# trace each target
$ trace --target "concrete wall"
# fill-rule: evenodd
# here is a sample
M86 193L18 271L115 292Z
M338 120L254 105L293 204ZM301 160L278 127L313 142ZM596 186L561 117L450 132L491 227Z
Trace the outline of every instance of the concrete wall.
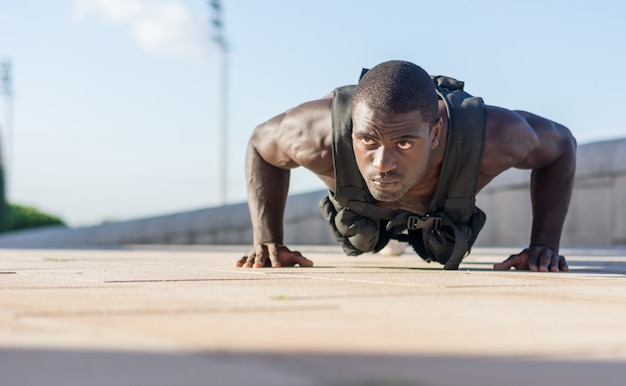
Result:
M581 145L578 149L576 178L573 195L562 236L561 244L565 246L606 246L626 244L626 139ZM529 189L530 171L509 170L496 179L479 194L476 204L488 214L488 221L477 242L478 245L502 245L525 244L529 241L532 216Z
M140 219L78 228L69 228L56 226L16 232L0 235L0 247L37 248L108 246L116 246L126 244L252 244L252 234L247 203L236 204ZM285 216L285 241L292 244L330 244L333 240L327 226L321 217L317 204L326 194L325 190L293 195L288 198Z
M236 204L148 218L72 229L60 227L44 228L0 235L0 247L68 247L113 246L130 244L251 244L252 238L247 203ZM579 145L575 187L562 238L562 246L606 246L626 244L626 139ZM477 245L501 246L524 245L528 243L532 218L529 191L529 171L510 170L498 177L478 195L478 204L488 215L487 223L477 241ZM327 192L318 191L289 196L285 216L285 243L290 244L331 244L335 242L319 212L318 203Z

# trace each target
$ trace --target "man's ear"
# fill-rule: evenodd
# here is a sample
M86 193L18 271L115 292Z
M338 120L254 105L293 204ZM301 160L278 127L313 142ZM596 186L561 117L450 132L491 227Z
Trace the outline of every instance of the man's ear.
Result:
M440 137L442 124L443 124L443 120L441 117L437 117L437 119L431 129L431 149L436 149L439 144Z

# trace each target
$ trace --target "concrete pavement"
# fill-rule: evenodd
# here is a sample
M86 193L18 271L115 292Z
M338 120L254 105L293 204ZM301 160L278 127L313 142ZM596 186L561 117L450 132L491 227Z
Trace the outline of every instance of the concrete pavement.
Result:
M518 250L514 248L476 248L458 272L442 271L439 265L427 264L411 253L397 258L374 255L347 257L335 246L303 246L298 248L316 263L315 268L233 269L234 260L248 248L244 246L149 247L92 250L0 249L0 386L30 385L320 385L623 385L626 378L626 249L563 249L570 263L571 273L493 272L490 266Z

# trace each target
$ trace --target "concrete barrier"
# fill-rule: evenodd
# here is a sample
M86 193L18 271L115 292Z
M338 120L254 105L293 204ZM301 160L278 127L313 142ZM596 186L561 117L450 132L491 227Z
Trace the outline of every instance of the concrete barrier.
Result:
M65 247L114 246L129 244L248 244L253 240L247 203L235 204L147 218L78 228L51 227L4 234L0 236L0 247L61 248ZM626 244L626 139L594 143L579 146L575 187L562 238L562 246L609 246ZM532 218L529 189L530 171L509 170L498 177L478 195L477 203L487 214L488 220L477 241L477 246L524 246L528 243ZM335 244L334 240L325 221L319 213L318 203L326 194L325 190L289 196L285 214L285 244Z
M626 139L580 145L578 149L576 178L570 207L563 230L561 244L565 246L609 246L626 244ZM525 245L529 241L532 216L529 189L530 171L510 170L501 175L483 190L477 198L477 203L488 215L487 223L477 241L477 245Z
M0 247L9 248L62 248L66 247L115 246L127 244L252 244L252 232L247 202L229 205L127 221L76 228L69 228L61 226L47 227L8 233L0 235ZM325 190L289 196L285 213L285 241L292 244L330 244L333 240L326 224L319 213L318 202L326 195Z

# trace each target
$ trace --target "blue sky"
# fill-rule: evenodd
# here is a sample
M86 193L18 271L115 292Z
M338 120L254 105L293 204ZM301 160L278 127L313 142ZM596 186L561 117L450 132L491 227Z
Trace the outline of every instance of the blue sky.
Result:
M218 118L219 72L217 47L210 41L209 8L203 0L0 0L0 61L10 60L13 67L13 131L7 132L7 101L1 97L0 119L10 201L34 206L63 217L71 225L90 225L106 220L121 220L213 206L218 203ZM449 75L466 82L466 91L483 98L489 104L535 112L568 126L581 143L626 137L626 126L620 116L619 102L626 96L626 48L625 5L617 1L466 1L426 2L403 0L376 1L368 0L222 0L226 35L230 46L228 171L228 202L245 201L244 154L248 137L256 125L297 104L323 96L337 86L356 82L361 69L389 59L409 60L424 67L429 73ZM292 174L292 193L324 188L311 173L299 169Z

